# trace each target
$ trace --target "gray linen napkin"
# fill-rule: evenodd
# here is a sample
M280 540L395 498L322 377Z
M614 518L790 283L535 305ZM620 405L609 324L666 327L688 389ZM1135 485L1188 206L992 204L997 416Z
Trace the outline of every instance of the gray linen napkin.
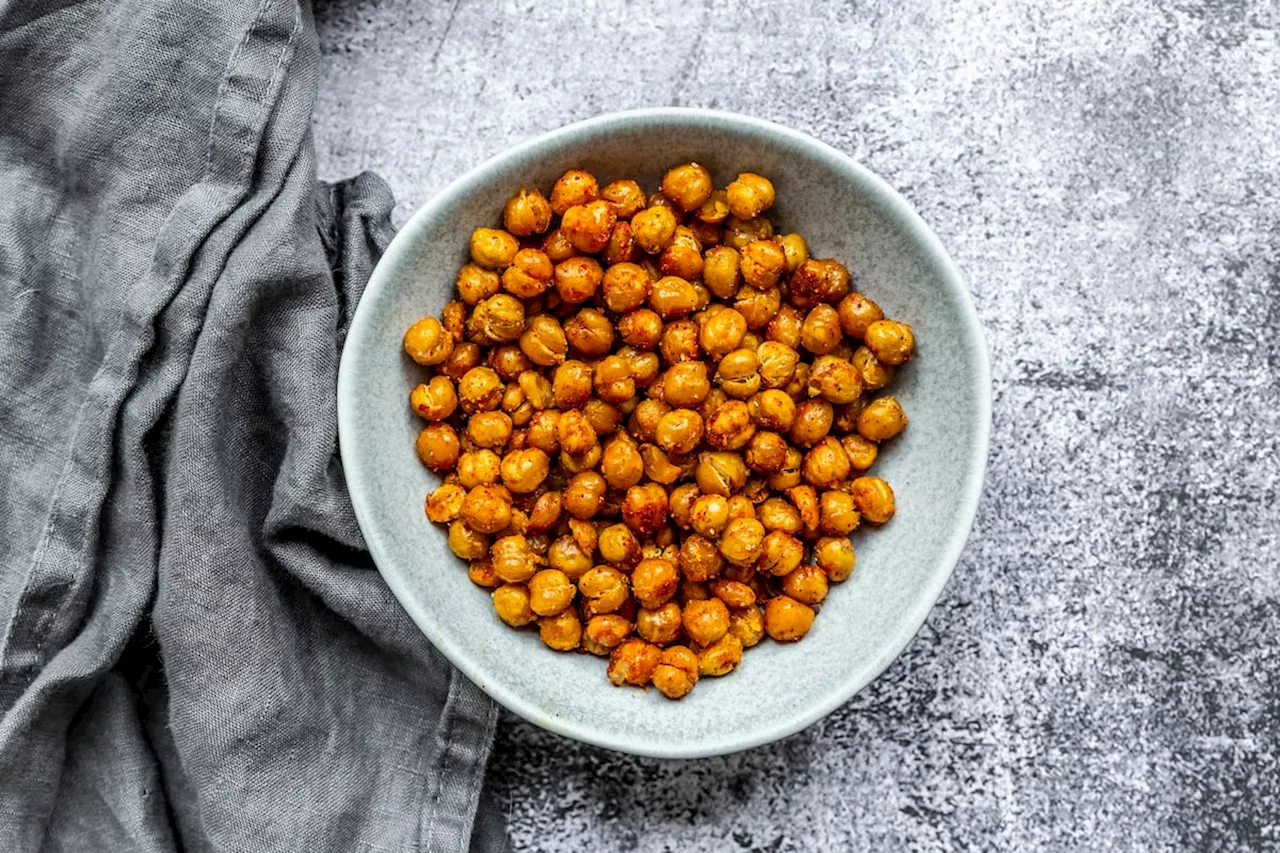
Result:
M0 0L0 665L0 851L48 850L439 850L467 850L496 717L492 704L425 642L374 572L353 518L336 452L335 380L342 339L371 265L390 237L390 192L372 175L317 190L310 124L319 55L309 9L292 0L180 3L175 0ZM491 825L480 848L504 843Z

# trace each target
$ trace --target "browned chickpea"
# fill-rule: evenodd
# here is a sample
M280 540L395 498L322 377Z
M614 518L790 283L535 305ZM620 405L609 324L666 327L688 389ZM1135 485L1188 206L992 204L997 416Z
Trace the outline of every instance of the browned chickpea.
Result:
M583 648L595 654L607 656L611 650L617 648L631 633L633 625L625 618L611 612L591 617L586 624L582 642Z
M746 584L732 580L722 579L711 582L711 588L716 599L723 601L730 611L730 623L732 620L732 611L751 607L755 604L757 596L753 589Z
M795 373L792 380L784 389L792 398L798 404L808 398L807 387L808 378L811 366L803 361L797 364Z
M759 240L751 243L744 247L741 254L741 274L747 285L760 289L767 289L776 285L786 265L786 258L782 248L773 240Z
M713 416L718 409L730 400L729 396L720 388L716 387L712 387L699 409L700 413L704 416L704 421Z
M469 305L474 305L484 299L497 293L500 288L501 280L498 273L484 268L473 263L468 263L459 270L456 280L456 288L461 300Z
M541 234L549 227L552 216L551 206L547 200L537 189L522 189L512 196L505 205L503 213L504 227L512 234L522 237L526 237L536 233Z
M772 389L761 392L753 396L748 404L749 413L757 425L765 429L782 432L789 430L795 421L797 408L791 397L781 390Z
M513 428L512 420L504 411L476 413L467 420L466 433L471 442L476 446L483 448L500 448L507 444L511 437Z
M664 275L677 277L688 280L694 279L702 275L704 267L704 261L700 249L686 243L679 242L679 238L663 251L659 260L659 268ZM696 240L690 231L691 242L696 244ZM680 231L688 231L682 227Z
M630 487L627 491L622 508L623 520L631 529L642 536L654 533L665 523L668 515L668 496L661 484L655 482Z
M717 494L702 495L695 501L690 514L690 522L692 526L701 536L717 540L729 522L729 508L728 501L725 496Z
M840 441L850 461L853 472L861 474L873 465L878 454L878 447L876 443L857 434L844 436Z
M618 219L629 219L646 206L646 195L638 183L633 180L618 180L610 183L601 189L599 195L600 199L609 204L614 212Z
M553 391L556 406L562 410L581 408L591 398L592 388L592 370L586 363L576 360L567 360L555 370L553 381Z
M655 437L657 444L669 453L686 454L695 449L701 441L704 433L704 426L701 416L695 411L688 409L675 409L663 416L658 423Z
M593 308L583 308L575 315L567 320L564 325L569 345L578 353L588 356L597 356L606 354L611 350L615 335L613 325L604 314Z
M789 346L773 341L765 341L758 346L756 353L762 385L766 389L784 389L794 378L800 355Z
M608 243L616 220L616 215L611 206L605 201L596 200L585 204L575 205L564 212L560 227L562 231L577 250L586 253L596 253L602 251Z
M712 598L707 600L687 602L683 614L683 624L686 633L693 642L701 646L710 645L728 633L729 621L729 612L724 602L717 598Z
M630 587L627 576L612 566L596 566L584 574L578 581L578 590L582 594L584 614L590 617L600 614L616 612L629 597Z
M682 543L678 556L678 565L684 577L690 581L701 582L720 576L724 566L724 558L715 543L698 534L690 534Z
M668 699L677 700L688 694L697 683L699 664L697 655L685 646L674 646L665 650L652 676L652 684Z
M751 330L757 330L765 328L778 311L781 304L781 291L776 287L762 290L744 285L737 293L733 307L742 314Z
M570 532L582 551L589 555L595 552L598 542L598 532L594 522L571 517L567 521Z
M846 536L859 526L860 518L852 495L840 491L830 490L823 493L820 498L820 530L826 536Z
M801 482L802 478L801 470L803 462L803 452L793 447L787 447L785 463L780 471L768 475L767 480L768 486L776 490L784 490L798 486Z
M455 343L454 338L446 330L440 321L433 317L424 317L411 326L404 335L404 350L416 363L424 365L435 365L444 362L452 353Z
M501 476L504 484L512 493L525 494L533 492L541 485L548 475L550 466L547 453L537 447L530 447L508 453L501 463Z
M753 241L771 239L774 235L774 230L771 222L766 217L759 217L752 219L742 219L732 215L724 222L724 244L740 251Z
M635 442L628 437L621 434L611 440L604 446L601 464L601 471L609 486L614 488L625 489L637 484L643 476L643 461Z
M430 469L437 471L446 471L455 467L460 453L460 444L457 434L450 425L442 423L435 423L424 428L417 437L415 447L419 460Z
M673 168L665 174L661 184L661 192L682 210L688 212L699 208L711 198L713 190L711 175L704 167L694 162Z
M876 524L882 524L888 521L896 512L895 496L889 484L880 478L872 476L862 476L853 480L851 490L857 509L865 519Z
M499 293L482 301L475 307L467 326L467 336L476 343L485 344L505 343L518 339L524 328L525 317L523 304L515 297L506 293Z
M466 560L483 558L489 550L489 537L469 527L466 523L459 519L450 523L448 531L448 543L451 549L459 558Z
M492 594L492 601L498 617L509 626L517 628L525 626L535 621L536 617L530 607L530 597L527 589L523 584L515 583L508 583L496 588Z
M738 400L731 400L720 406L707 425L707 440L710 445L718 450L736 450L747 444L755 433L755 426L751 419L747 403Z
M858 400L862 393L862 379L850 361L830 355L817 357L811 367L807 385L810 394L819 396L835 404L846 404Z
M810 399L800 403L796 408L793 422L788 434L792 442L803 447L809 447L825 437L831 429L834 417L833 407L827 401L819 399Z
M747 348L740 348L729 353L721 359L715 375L715 381L729 396L739 399L747 399L757 392L761 385L761 378L758 372L759 362L755 351Z
M706 363L699 361L686 361L674 365L669 369L664 380L664 388L665 402L670 405L688 408L702 403L710 392L711 387L707 374Z
M562 493L558 491L549 491L537 496L529 515L527 525L527 530L532 533L541 533L555 528L560 522L562 515Z
M642 560L633 570L631 578L633 594L641 606L652 610L662 606L673 596L678 585L679 576L675 565L668 560L651 558Z
M829 353L841 343L842 332L836 310L829 305L824 303L814 306L807 314L801 329L801 345L807 350L815 355L824 355Z
M784 272L789 275L795 271L802 263L808 259L808 250L807 243L802 235L794 232L775 238L784 253L785 259L785 267Z
M538 618L539 634L542 642L549 647L558 651L568 651L578 647L582 637L582 625L578 615L573 608L568 608L552 616L546 616Z
M607 487L604 477L594 471L584 471L573 476L564 490L562 499L564 510L575 518L582 519L591 519L599 512Z
M557 293L564 302L574 304L582 303L591 298L602 281L604 273L598 261L589 256L573 256L556 264L554 271L554 281Z
M657 425L663 415L670 411L671 407L662 401L650 399L639 402L632 414L629 424L630 431L639 441L653 443L656 439Z
M507 344L490 349L487 360L488 365L493 368L504 381L510 382L517 379L519 374L532 368L532 363L519 346Z
M728 218L730 211L725 190L714 190L711 194L695 213L697 220L704 223L718 225Z
M663 331L662 321L656 312L646 308L641 308L627 313L619 320L618 331L625 343L638 349L649 351L656 349L661 339ZM644 298L648 299L648 288L646 287Z
M559 444L562 450L572 455L581 455L589 451L598 439L593 427L582 412L576 408L561 412L557 426Z
M788 300L798 308L809 309L820 303L837 303L849 293L851 286L850 275L846 267L836 261L829 259L808 259L801 263L788 278Z
M685 603L697 600L705 600L712 597L707 582L690 580L686 578L681 581L677 595L680 600ZM679 564L679 557L678 563L683 574L683 566ZM712 549L715 550L715 546L711 545Z
M766 534L761 547L761 552L756 564L757 570L776 576L784 576L801 564L804 556L804 545L799 539L781 530L776 530Z
M709 248L720 245L723 238L723 229L717 224L705 222L695 218L686 223L689 230L702 246Z
M793 350L800 346L800 338L804 315L801 311L790 305L782 305L775 317L768 324L766 328L766 336L768 340L782 344Z
M643 305L648 299L653 283L643 268L635 263L616 263L605 271L602 282L602 290L605 303L609 310L622 314L633 311Z
M631 221L633 236L637 245L647 254L658 254L667 248L674 241L678 220L675 214L668 206L652 206L635 214Z
M674 602L668 602L659 607L652 609L641 607L636 616L636 633L648 642L661 646L668 645L678 637L682 626L682 614L680 606Z
M895 371L893 367L878 360L868 347L862 346L854 352L851 361L865 388L869 390L877 390L885 387L892 381Z
M734 351L740 346L747 331L747 323L742 314L730 307L713 314L703 322L700 332L700 345L713 358L718 359Z
M820 521L820 510L819 501L814 487L807 485L799 485L786 490L786 495L791 502L800 512L803 525L802 532L807 538L817 534Z
M564 362L568 348L568 343L564 329L556 319L548 315L537 315L530 320L527 327L519 339L519 350L529 361L540 366L552 366Z
M735 518L730 521L720 539L719 546L721 553L729 562L739 565L748 565L754 562L760 554L765 532L763 525L754 518Z
M738 638L731 634L727 634L719 640L699 651L699 675L715 677L726 675L738 666L742 659L742 645Z
M607 669L607 678L616 686L627 684L643 686L650 682L661 660L662 650L658 647L636 637L625 641L612 652Z
M550 205L554 214L562 216L573 206L589 204L599 198L599 186L596 178L589 173L581 170L568 170L553 185L550 200Z
M729 509L729 518L731 523L734 519L742 518L751 519L756 518L754 503L745 494L733 495L728 499Z
M799 511L783 497L775 496L767 499L758 507L756 515L767 531L771 532L779 530L794 535L802 529L802 522Z
M457 300L450 300L442 311L440 320L445 329L454 340L455 346L464 339L468 310L467 304Z
M698 300L696 292L691 283L683 278L668 275L660 279L653 285L649 299L649 306L665 320L687 316L696 309Z
M598 547L603 558L611 564L629 569L639 562L642 556L641 546L630 528L625 524L613 524L600 531L598 539Z
M553 454L559 450L559 421L561 414L557 409L539 410L533 414L526 433L526 440L528 445L542 450L546 454Z
M795 641L804 637L812 626L815 613L810 607L786 595L780 595L765 602L764 619L765 629L769 636L779 642Z
M563 611L570 606L576 593L576 589L563 572L555 569L545 569L535 573L528 581L529 607L537 616L553 616Z
M721 299L732 299L737 295L741 282L740 266L741 260L739 253L732 248L725 246L717 246L707 250L704 256L703 281L712 294Z
M549 232L543 240L541 246L542 250L554 264L558 264L575 256L577 251L567 237L559 227Z
M674 365L684 361L695 360L700 356L699 329L696 323L690 320L678 320L665 326L661 336L659 348L662 355L668 364Z
M510 493L503 486L489 485L480 485L471 489L464 500L461 510L460 518L474 531L486 534L495 533L507 527L511 522L512 508Z
M496 576L491 559L471 560L468 570L468 578L477 585L486 588L492 589L502 585L502 580Z
M801 565L783 577L782 582L782 588L785 595L805 605L813 605L818 604L824 600L829 589L828 579L823 569L815 565Z
M736 638L743 647L752 647L758 644L764 635L763 613L759 607L755 605L739 609L731 609L729 634Z
M688 530L691 525L692 507L702 494L695 483L685 483L671 491L669 497L669 509L670 517L677 527Z
M848 538L839 537L837 538L822 538L815 543L814 552L817 565L825 571L830 582L841 582L847 579L852 573L855 563L855 556L852 544Z
M737 178L726 187L726 200L732 215L740 219L752 219L771 207L775 199L775 190L772 183L766 178L758 174L746 172L739 174Z
M531 577L543 561L533 550L529 540L524 535L514 534L497 539L490 550L490 555L493 559L495 572L505 583L523 583Z
M462 502L466 494L466 489L458 485L450 483L444 483L433 491L427 498L425 509L428 520L437 523L446 523L457 519L460 514Z
M470 240L470 251L473 262L486 269L501 270L509 266L520 247L518 239L513 235L503 230L482 227L474 230Z
M616 355L611 355L600 360L596 365L594 375L594 383L595 393L606 402L618 404L628 401L635 396L635 383L630 372L630 367L626 360Z
M550 545L547 551L547 562L550 567L562 571L574 583L593 567L591 556L584 552L572 535L565 535L557 538Z
M702 454L697 464L695 476L699 486L704 493L722 495L727 497L744 485L747 478L747 470L744 462L738 454L724 451L714 451Z
M805 456L802 470L805 481L819 489L831 488L848 479L851 469L848 457L839 441L834 436L826 436L815 443Z
M630 224L624 221L617 221L611 230L608 242L602 251L601 256L606 266L633 262L639 255Z
M555 404L553 387L551 381L536 371L528 370L522 372L517 378L518 383L527 401L535 412L551 408Z
M907 425L908 420L900 404L891 394L874 399L862 410L857 419L857 431L863 437L869 440L878 442L890 439L898 435Z
M441 421L452 415L457 405L457 396L452 382L445 376L435 376L430 379L428 383L415 386L410 395L410 405L418 415L428 421Z
M484 411L492 411L499 407L506 388L496 371L486 366L476 366L467 371L459 381L457 391L460 404L464 412L471 414Z
M880 319L873 322L867 326L863 335L866 345L877 358L885 364L892 366L900 365L911 359L914 346L914 337L910 325L896 321Z
M503 273L501 278L503 289L520 298L533 298L543 294L550 285L554 272L554 267L550 259L544 252L531 248L526 248L516 252L511 264Z
M837 307L837 311L842 329L846 335L856 339L863 339L867 329L872 323L883 319L883 312L878 304L857 292L848 295L841 300Z
M487 449L480 449L463 453L458 460L457 467L458 481L461 486L469 490L480 485L491 485L497 483L500 477L501 458L494 451Z

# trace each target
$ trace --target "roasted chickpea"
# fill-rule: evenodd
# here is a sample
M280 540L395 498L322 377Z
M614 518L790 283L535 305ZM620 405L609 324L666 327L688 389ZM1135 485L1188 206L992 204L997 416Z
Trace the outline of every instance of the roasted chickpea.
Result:
M738 666L742 659L742 643L735 635L726 633L722 638L699 652L699 675L716 677L726 675Z
M647 685L651 680L663 654L660 648L636 637L625 641L612 652L607 670L608 679L616 686L627 684L638 686Z
M702 418L697 412L689 409L675 409L663 416L658 423L655 437L657 444L669 453L685 454L695 449L702 440L704 429Z
M550 567L562 571L570 580L575 582L591 569L593 564L590 555L586 554L573 536L565 535L557 538L550 545L547 552L547 562Z
M435 489L428 497L426 502L425 511L429 520L436 523L445 523L450 522L458 518L460 514L462 503L466 495L466 488L452 483L444 483Z
M719 546L721 553L729 562L739 565L748 565L754 562L760 553L765 534L764 526L754 518L735 518L730 521L720 539Z
M746 465L737 453L722 451L714 451L702 454L697 464L695 478L701 490L708 494L718 494L727 497L739 489L745 484L747 477Z
M559 445L563 451L572 455L582 455L589 451L597 442L596 432L581 410L571 409L561 413L557 426Z
M639 254L634 238L630 224L624 221L617 221L611 230L608 242L602 251L601 257L607 267L614 265L633 262Z
M856 506L862 517L875 524L882 524L888 521L896 512L895 497L893 491L889 484L880 478L872 476L862 476L853 480L851 490Z
M537 497L529 513L527 525L527 531L533 533L545 532L554 528L559 524L562 516L562 494L558 491L547 491Z
M732 611L751 607L755 604L757 596L753 589L747 584L732 580L722 579L711 582L711 588L716 599L723 601L730 611L730 621Z
M642 536L654 533L665 523L668 515L668 496L660 483L647 483L630 487L627 491L622 508L623 520L631 529Z
M557 409L547 409L534 412L526 431L526 442L528 446L537 448L549 455L559 451L559 421L561 414Z
M820 303L837 303L849 293L851 286L851 279L847 268L836 261L828 259L809 259L801 262L788 279L788 300L798 308L809 309Z
M797 486L801 483L802 477L801 470L803 462L803 452L793 447L787 447L785 463L780 471L768 475L767 482L769 487L776 490L786 490Z
M726 246L717 246L707 250L704 256L703 281L711 293L721 299L732 299L737 295L741 282L741 257L737 251Z
M776 496L763 501L755 514L767 531L771 532L779 530L793 535L799 532L803 526L799 511L784 498Z
M678 220L675 214L668 206L652 206L635 214L631 221L632 232L636 243L647 254L659 254L674 242Z
M788 431L796 420L796 405L789 395L780 390L770 389L754 395L748 403L748 409L753 421L761 428L780 432Z
M456 279L456 288L460 299L468 305L475 305L479 302L497 293L501 285L501 280L498 273L484 268L473 263L468 263L459 270Z
M483 448L500 448L507 444L511 437L513 428L512 420L505 412L496 411L476 413L467 420L466 433L473 445Z
M842 332L836 310L829 305L824 303L814 306L807 314L801 329L801 345L807 350L815 355L824 355L829 353L841 343Z
M892 381L895 371L893 367L878 360L868 347L862 346L854 352L851 361L865 388L869 390L877 390L885 387Z
M719 450L735 450L742 447L750 441L755 432L755 426L751 418L747 404L739 400L731 400L719 407L707 425L707 441L713 447Z
M784 345L793 350L800 346L800 338L804 315L801 311L790 305L782 305L776 315L768 324L766 328L766 339Z
M820 530L826 536L846 536L859 526L860 518L852 495L841 491L830 490L823 493L820 498Z
M651 558L642 560L633 570L631 578L633 594L641 606L652 610L662 606L674 595L678 584L679 576L675 565L667 560Z
M603 558L611 564L631 569L642 557L641 547L633 532L626 524L613 524L600 531L598 539L598 547Z
M863 437L869 440L878 442L890 439L898 435L907 426L907 417L895 397L888 395L873 400L862 410L857 419L857 431Z
M538 618L539 634L542 642L549 647L558 651L568 651L578 647L582 637L582 625L578 615L573 608L567 608L555 615Z
M494 570L492 560L485 558L478 560L472 560L469 565L468 572L468 578L475 584L482 587L492 589L502 585L502 581L497 576Z
M418 415L428 421L436 422L448 418L457 407L457 397L452 382L445 376L435 376L430 379L428 383L415 386L410 395L410 405Z
M490 367L494 369L503 380L509 382L517 379L521 373L532 368L532 363L525 353L516 345L507 344L492 348L488 355L487 362ZM507 390L511 390L510 385Z
M682 626L682 614L680 606L674 602L668 602L654 609L641 607L636 616L636 633L648 642L661 646L668 645L678 637Z
M507 527L511 523L512 509L510 494L504 487L493 485L479 485L470 490L463 502L460 518L472 530L484 534L495 533Z
M760 289L767 289L775 286L786 266L786 258L782 248L773 240L757 240L744 247L741 254L741 274L747 285Z
M825 599L829 588L828 579L823 569L815 565L801 565L783 577L782 582L782 588L785 595L803 604L810 605L818 604Z
M726 200L732 215L740 219L751 219L758 216L773 205L775 197L775 191L772 183L766 177L750 172L739 174L737 179L726 186Z
M712 358L719 359L734 351L740 346L747 331L747 323L742 314L730 307L713 314L703 322L700 332L700 345Z
M465 560L479 559L485 556L489 549L489 540L488 536L469 527L466 523L459 519L450 523L448 533L448 543L452 551L459 557Z
M785 267L784 272L789 275L795 271L802 263L808 259L808 250L807 243L801 234L795 233L791 233L775 238L782 249L785 257Z
M535 573L528 581L529 607L537 616L554 616L569 607L575 597L576 589L563 572L555 569L545 569Z
M455 346L464 339L465 335L468 309L466 304L458 300L450 300L441 311L441 322L445 329L454 340Z
M541 485L548 475L550 466L547 453L535 446L507 453L501 464L501 475L503 483L512 493L525 494L533 492Z
M615 264L605 271L602 281L602 290L605 303L609 310L622 314L638 309L648 300L653 282L643 268L636 264L624 262ZM623 332L625 340L627 332Z
M820 505L814 486L803 484L786 490L787 497L800 513L803 526L802 533L807 537L811 537L817 534L820 521Z
M411 326L404 336L404 350L416 362L423 365L435 365L444 362L452 353L455 343L454 338L446 330L441 322L433 317L424 317Z
M781 303L781 294L779 288L759 289L744 285L738 290L733 307L742 314L750 330L757 330L765 328L778 311Z
M724 223L723 241L725 245L740 251L753 241L771 239L775 233L771 223L766 217L759 217L752 219L742 219L732 215Z
M810 607L786 595L780 595L765 602L764 623L766 632L774 639L782 642L799 640L805 636L812 626L815 613Z
M535 621L536 617L530 607L530 597L527 589L523 584L513 583L508 583L496 588L492 594L492 601L498 617L509 626L517 628L525 626Z
M505 290L517 297L530 299L540 296L550 285L554 272L554 267L550 259L544 252L531 248L526 248L517 252L501 277L502 285Z
M756 352L748 348L740 348L729 353L721 359L715 375L715 381L729 396L739 399L748 399L760 389L761 381L758 371L759 364Z
M691 527L692 508L702 494L695 483L686 483L672 490L669 496L669 511L671 519L678 527L686 530Z
M523 583L533 575L542 561L532 549L529 540L523 535L516 534L499 538L494 542L490 552L496 574L506 583ZM452 538L453 530L451 526L450 533Z
M694 162L673 168L665 174L661 184L661 192L682 210L688 212L699 208L711 198L713 190L711 175L704 167Z
M792 380L783 390L787 392L797 404L808 398L807 386L810 369L810 365L801 361L796 367L795 373Z
M556 406L563 410L579 409L590 399L592 391L592 370L585 362L574 360L567 360L556 369L553 382L553 390Z
M478 228L471 233L470 250L473 262L482 268L494 270L501 270L509 266L520 247L518 239L512 234L500 229Z
M731 608L729 634L736 638L743 647L751 647L757 645L764 636L763 614L759 606L753 606L737 609Z
M536 412L548 409L554 404L554 396L551 382L545 377L533 370L525 370L517 378L517 382L532 410Z
M504 226L511 234L521 237L544 233L549 226L552 216L551 206L547 200L537 189L522 189L512 196L505 205L503 214Z
M558 264L575 256L577 251L567 237L559 227L550 231L542 241L541 246L542 250L554 264Z
M859 340L863 339L867 330L871 324L882 319L884 315L879 305L861 294L854 292L844 297L836 307L842 329L846 335Z
M519 339L519 350L529 361L540 366L552 366L562 363L565 359L568 348L565 332L558 321L549 315L537 315L530 320L527 327Z
M663 330L663 323L657 313L647 308L643 308L628 312L619 320L618 331L625 343L638 349L649 351L656 349L661 341ZM648 299L648 286L645 290L645 299Z
M688 694L697 683L699 664L697 655L685 646L672 646L664 651L657 666L653 672L652 683L668 699L677 700Z
M595 293L603 278L604 272L598 261L591 257L579 255L571 257L556 264L553 275L556 291L564 302L574 304L585 302Z
M630 367L626 360L616 355L604 357L596 366L594 374L594 386L596 394L604 401L617 404L630 400L635 394L635 383L630 372Z
M560 229L578 251L589 253L596 253L602 251L608 243L617 218L613 209L606 201L597 200L571 207L563 213Z
M646 207L646 195L638 183L633 180L618 180L610 183L601 189L599 195L600 199L609 204L614 212L618 219L629 219L637 213Z
M609 486L620 489L625 489L637 484L643 476L643 461L635 442L629 437L620 434L605 445L602 454L601 471Z
M564 490L562 498L564 510L575 518L582 519L592 519L599 511L605 495L607 484L603 476L594 471L584 471L573 476Z
M815 443L805 456L802 471L805 481L819 489L831 488L845 481L849 476L851 469L848 457L839 441L834 436L826 436Z
M450 425L442 423L436 423L428 426L419 433L415 447L419 460L430 469L437 471L451 470L457 463L460 452L460 444L457 434Z
M706 582L689 580L687 578L681 581L677 596L684 602L699 600L706 600L712 597L709 586ZM711 544L711 548L715 551L715 546ZM680 568L683 574L683 567L681 564Z
M751 519L756 518L755 507L751 500L744 494L732 495L728 500L729 510L729 518L731 523L735 519L742 518Z
M698 296L692 284L684 278L669 275L660 279L653 285L649 299L649 306L665 320L687 316L697 308Z
M816 443L826 436L830 430L834 419L834 411L830 403L821 399L810 399L800 403L796 408L793 422L788 434L792 442L803 447L808 447Z
M473 311L467 326L467 335L474 342L486 345L516 341L524 330L525 317L523 304L515 297L506 293L499 293L480 302Z
M491 485L497 483L500 477L501 458L494 451L487 449L479 449L461 454L457 464L458 483L464 488L469 490L480 485Z
M680 548L677 562L684 577L689 581L702 582L719 576L723 569L724 559L715 543L698 534L692 534L686 537Z
M600 614L615 612L624 604L630 594L630 586L627 576L612 566L596 566L582 575L578 582L578 590L582 594L584 614L590 617Z
M616 648L631 634L632 625L626 618L612 613L608 613L590 617L584 629L583 648L595 654L607 656L611 650Z
M756 564L758 570L774 576L784 576L800 565L804 556L804 544L794 536L781 530L776 530L767 534L762 543L761 552Z
M459 381L457 391L460 404L465 413L474 414L478 412L496 410L500 405L506 388L496 371L486 366L476 366L467 371Z
M579 205L585 205L598 199L600 192L597 179L589 173L581 170L568 170L553 185L550 200L551 209L557 215L563 216L570 208Z
M686 408L696 406L705 400L711 389L706 364L701 361L686 361L674 365L669 369L664 380L664 390L665 402L670 405Z
M891 366L901 365L912 358L914 345L914 338L911 327L907 324L891 320L880 319L868 324L863 335L866 345L879 361Z
M728 632L729 624L729 612L725 603L718 598L712 598L707 600L687 602L683 612L683 623L685 632L693 642L701 646L707 646L718 640Z
M841 582L847 579L852 573L855 563L855 556L852 544L848 538L839 537L837 538L822 538L815 543L814 552L817 565L825 571L830 582Z
M862 381L857 371L849 361L834 356L826 355L816 359L810 370L807 385L810 394L822 397L835 404L846 404L858 400L862 392Z
M859 435L855 434L846 436L841 439L842 445L849 459L853 472L861 474L873 465L878 454L878 445L874 442Z
M729 508L728 501L725 496L717 494L702 495L695 501L690 514L690 522L692 526L701 536L717 540L729 522Z
M661 417L671 410L671 407L662 401L650 399L639 402L632 414L629 425L630 432L640 441L652 443L656 441L656 430Z
M762 386L767 389L784 389L794 378L800 355L789 346L773 341L766 341L757 346L756 355Z
M567 320L563 326L570 346L575 352L587 356L598 356L606 354L611 350L615 335L613 325L605 315L593 308L584 308Z

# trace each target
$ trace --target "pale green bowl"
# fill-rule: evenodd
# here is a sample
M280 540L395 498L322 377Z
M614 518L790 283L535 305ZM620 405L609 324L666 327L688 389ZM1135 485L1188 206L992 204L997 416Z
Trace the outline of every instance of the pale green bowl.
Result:
M964 282L939 241L901 196L873 174L834 149L798 132L752 118L704 110L656 109L607 115L559 129L497 156L455 181L413 216L381 258L358 308L343 352L338 385L341 455L356 514L374 560L394 593L431 642L490 696L519 715L554 732L620 751L660 757L693 757L727 753L770 742L804 728L840 706L883 671L915 636L948 580L971 528L983 483L991 415L991 380L984 338ZM909 429L886 448L873 471L895 487L899 511L889 525L855 533L856 570L849 582L834 586L808 638L796 645L765 642L745 654L742 666L727 678L707 678L682 702L669 702L655 692L613 687L605 678L605 660L588 655L552 653L533 633L512 631L495 617L488 594L469 582L465 566L450 553L443 530L426 521L423 498L438 482L415 458L413 441L420 424L407 405L408 391L424 373L401 353L402 332L419 317L438 313L450 297L456 270L467 258L469 233L479 225L497 225L505 199L521 186L549 187L566 168L587 168L602 180L633 176L652 191L668 167L691 160L706 165L720 187L742 170L769 175L778 189L772 217L782 231L800 231L817 257L834 257L848 264L857 286L882 305L888 315L914 325L918 357L900 372L893 388L911 418Z

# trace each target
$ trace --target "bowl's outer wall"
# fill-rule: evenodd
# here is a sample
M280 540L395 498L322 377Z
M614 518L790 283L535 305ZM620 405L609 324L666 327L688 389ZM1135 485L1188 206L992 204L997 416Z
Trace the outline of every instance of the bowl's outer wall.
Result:
M836 708L880 673L914 636L949 576L972 523L984 469L990 418L990 380L984 341L963 283L935 238L899 197L871 174L821 143L763 122L701 111L653 111L609 116L559 131L500 156L451 185L407 224L379 264L359 307L343 356L339 393L342 456L358 518L379 569L426 636L484 690L515 712L551 730L622 751L672 757L725 753L772 740L798 730ZM401 353L402 332L420 316L438 313L451 296L456 269L467 260L468 235L478 225L499 225L504 199L521 186L548 188L566 168L587 168L602 181L631 176L655 190L666 167L689 160L705 164L721 186L743 170L769 175L777 187L777 204L770 214L781 232L800 231L816 257L834 257L849 265L856 287L880 303L888 316L913 324L919 353L890 386L911 418L907 431L886 446L874 470L897 491L898 514L887 526L855 532L856 570L850 581L833 587L809 636L797 646L762 642L731 677L705 680L682 702L669 702L651 692L613 688L604 677L604 660L586 655L552 653L533 632L513 632L494 617L488 594L471 584L464 567L423 514L424 497L438 482L414 457L413 439L421 424L407 406L408 390L427 375Z

